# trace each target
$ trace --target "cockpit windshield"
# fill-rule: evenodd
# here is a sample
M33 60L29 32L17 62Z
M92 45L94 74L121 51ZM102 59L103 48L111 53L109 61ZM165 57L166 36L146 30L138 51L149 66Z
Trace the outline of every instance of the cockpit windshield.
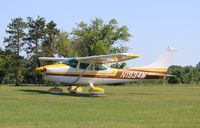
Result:
M78 63L79 62L75 59L68 59L70 60L66 60L61 63L66 64L74 68L76 68Z
M68 59L70 60L66 60L62 62L62 63L70 66L74 68L85 69L87 68L87 66L89 71L90 70L97 71L107 70L109 68L104 65L100 64L94 64L91 65L89 63L87 63L80 62L78 63L79 62L75 59ZM89 68L88 65L89 66L90 65L90 66ZM77 66L78 65L80 66Z

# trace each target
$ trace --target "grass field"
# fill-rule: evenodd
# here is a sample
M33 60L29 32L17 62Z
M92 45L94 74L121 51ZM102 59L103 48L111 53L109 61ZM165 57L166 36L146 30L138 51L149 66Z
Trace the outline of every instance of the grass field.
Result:
M43 87L25 86L21 87L5 86L0 86L0 128L59 128L63 127L68 128L200 128L200 87L187 85L183 86L152 86L154 85L146 86L131 86L101 86L106 89L106 94L99 96L91 96L86 93L81 94L76 96L66 93L63 95L56 95L48 94L49 87ZM83 90L87 93L88 88ZM66 91L66 87L62 89Z

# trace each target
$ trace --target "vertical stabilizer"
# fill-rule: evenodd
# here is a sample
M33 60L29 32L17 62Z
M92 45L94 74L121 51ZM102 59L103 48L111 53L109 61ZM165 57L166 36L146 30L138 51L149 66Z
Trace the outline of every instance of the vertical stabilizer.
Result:
M151 68L168 68L170 66L173 59L175 55L176 51L176 49L169 47L168 48L168 49L161 54L152 64L142 67L144 68L146 67Z

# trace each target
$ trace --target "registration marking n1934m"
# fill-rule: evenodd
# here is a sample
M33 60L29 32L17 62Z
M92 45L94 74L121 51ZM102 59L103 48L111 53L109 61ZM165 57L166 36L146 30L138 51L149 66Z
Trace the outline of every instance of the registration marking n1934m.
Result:
M123 74L120 75L120 78L124 78L133 79L139 78L137 79L144 79L145 78L147 74L144 72L132 72L134 71L126 72L125 71L121 73Z

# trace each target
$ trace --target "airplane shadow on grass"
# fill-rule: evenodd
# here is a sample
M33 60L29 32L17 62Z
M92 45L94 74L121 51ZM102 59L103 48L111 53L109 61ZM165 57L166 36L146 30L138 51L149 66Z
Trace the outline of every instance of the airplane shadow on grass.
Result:
M71 93L67 93L65 92L61 94L55 94L51 93L48 91L44 90L40 90L26 89L20 89L22 90L17 90L19 91L26 92L24 93L31 94L47 94L57 96L65 96L80 97L101 97L105 95L92 95L88 93L84 93L86 92L75 94ZM158 95L160 94L151 93L135 92L133 93L126 93L127 96L128 95L147 95L145 96L152 95ZM112 94L116 95L115 94L117 95L117 93L105 93L108 95L114 95ZM118 95L122 94L120 93L118 93ZM121 93L123 94L125 94L125 93Z
M29 89L31 90L27 89L21 89L23 90L18 90L24 92L31 94L46 94L58 96L66 96L81 97L99 97L102 95L92 95L88 93L78 93L80 94L66 93L67 92L60 94L55 94L48 92L50 91L40 90L33 90Z
M152 93L147 93L139 92L136 92L132 93L128 93L126 94L133 95L148 95L146 96L151 95L158 95L160 94Z

